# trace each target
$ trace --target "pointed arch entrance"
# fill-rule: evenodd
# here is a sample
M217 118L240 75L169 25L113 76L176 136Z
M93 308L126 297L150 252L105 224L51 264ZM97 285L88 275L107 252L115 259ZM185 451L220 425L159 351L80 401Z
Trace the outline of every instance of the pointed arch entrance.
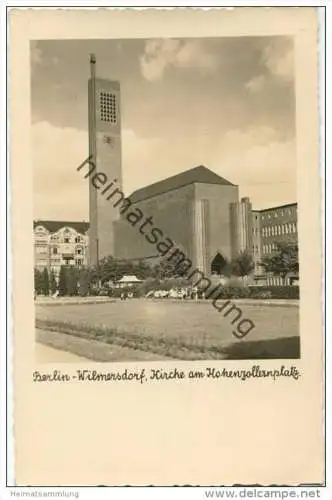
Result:
M220 275L224 274L224 271L226 271L227 265L227 260L222 256L220 252L218 252L215 256L211 263L211 274L215 274Z

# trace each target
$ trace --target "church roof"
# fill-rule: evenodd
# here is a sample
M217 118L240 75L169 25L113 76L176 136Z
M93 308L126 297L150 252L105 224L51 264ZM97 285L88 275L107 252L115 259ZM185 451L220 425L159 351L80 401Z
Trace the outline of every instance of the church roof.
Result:
M134 191L129 197L132 203L135 203L154 196L194 183L214 184L234 186L235 185L213 172L204 166L201 165L180 173L174 176L169 177L163 180Z
M33 227L42 226L50 232L53 233L64 227L69 227L73 229L82 234L86 233L89 228L89 223L84 221L66 221L42 220L34 221Z

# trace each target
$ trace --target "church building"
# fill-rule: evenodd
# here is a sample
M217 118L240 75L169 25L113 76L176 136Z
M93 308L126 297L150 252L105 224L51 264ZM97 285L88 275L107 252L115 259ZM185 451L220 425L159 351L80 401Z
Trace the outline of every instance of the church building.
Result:
M145 260L154 263L163 256L161 241L169 240L192 262L194 267L208 275L212 273L221 274L227 262L241 250L251 249L251 238L252 234L248 212L250 207L247 200L239 204L238 199L238 187L210 170L204 166L199 166L133 192L128 198L131 202L130 210L126 210L114 224L115 257L134 260ZM139 230L139 224L130 222L130 214L134 211L144 214L145 225L144 232ZM247 213L243 209L247 208Z
M96 266L101 259L108 256L135 261L141 260L153 265L173 251L191 263L193 268L208 276L214 274L222 275L227 263L241 252L247 251L253 256L256 277L263 272L260 265L262 257L272 254L281 242L297 242L297 203L254 212L249 198L239 199L239 187L228 180L218 175L205 166L200 165L137 190L127 197L122 190L121 117L120 82L96 78L96 57L92 54L90 58L90 78L88 82L88 106L89 158L76 169L89 179L89 222L34 221L35 265L38 269L49 268L58 274L61 265Z

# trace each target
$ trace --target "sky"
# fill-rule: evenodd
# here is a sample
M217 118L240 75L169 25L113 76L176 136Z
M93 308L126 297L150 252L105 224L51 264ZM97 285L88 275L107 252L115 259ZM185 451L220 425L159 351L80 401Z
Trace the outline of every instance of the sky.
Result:
M121 89L123 189L126 195L139 188L196 166L203 165L235 184L239 185L240 196L248 196L256 210L296 201L296 158L295 103L293 63L293 39L286 37L224 37L220 38L198 38L115 40L46 40L31 42L31 94L32 156L34 175L34 217L43 219L88 220L88 182L75 170L88 156L87 82L89 77L89 53L95 53L97 60L96 71L98 77L120 81Z

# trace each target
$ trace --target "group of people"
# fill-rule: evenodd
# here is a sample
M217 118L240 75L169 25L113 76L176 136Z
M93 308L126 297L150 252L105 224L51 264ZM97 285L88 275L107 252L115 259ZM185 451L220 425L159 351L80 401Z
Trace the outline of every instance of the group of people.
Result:
M122 300L130 299L133 298L133 292L127 292L125 291L121 293L120 298Z
M160 298L165 299L163 298L180 299L187 299L196 300L200 298L204 298L204 292L200 292L196 287L183 287L179 288L174 288L170 290L159 290L151 291L146 294L146 298Z

